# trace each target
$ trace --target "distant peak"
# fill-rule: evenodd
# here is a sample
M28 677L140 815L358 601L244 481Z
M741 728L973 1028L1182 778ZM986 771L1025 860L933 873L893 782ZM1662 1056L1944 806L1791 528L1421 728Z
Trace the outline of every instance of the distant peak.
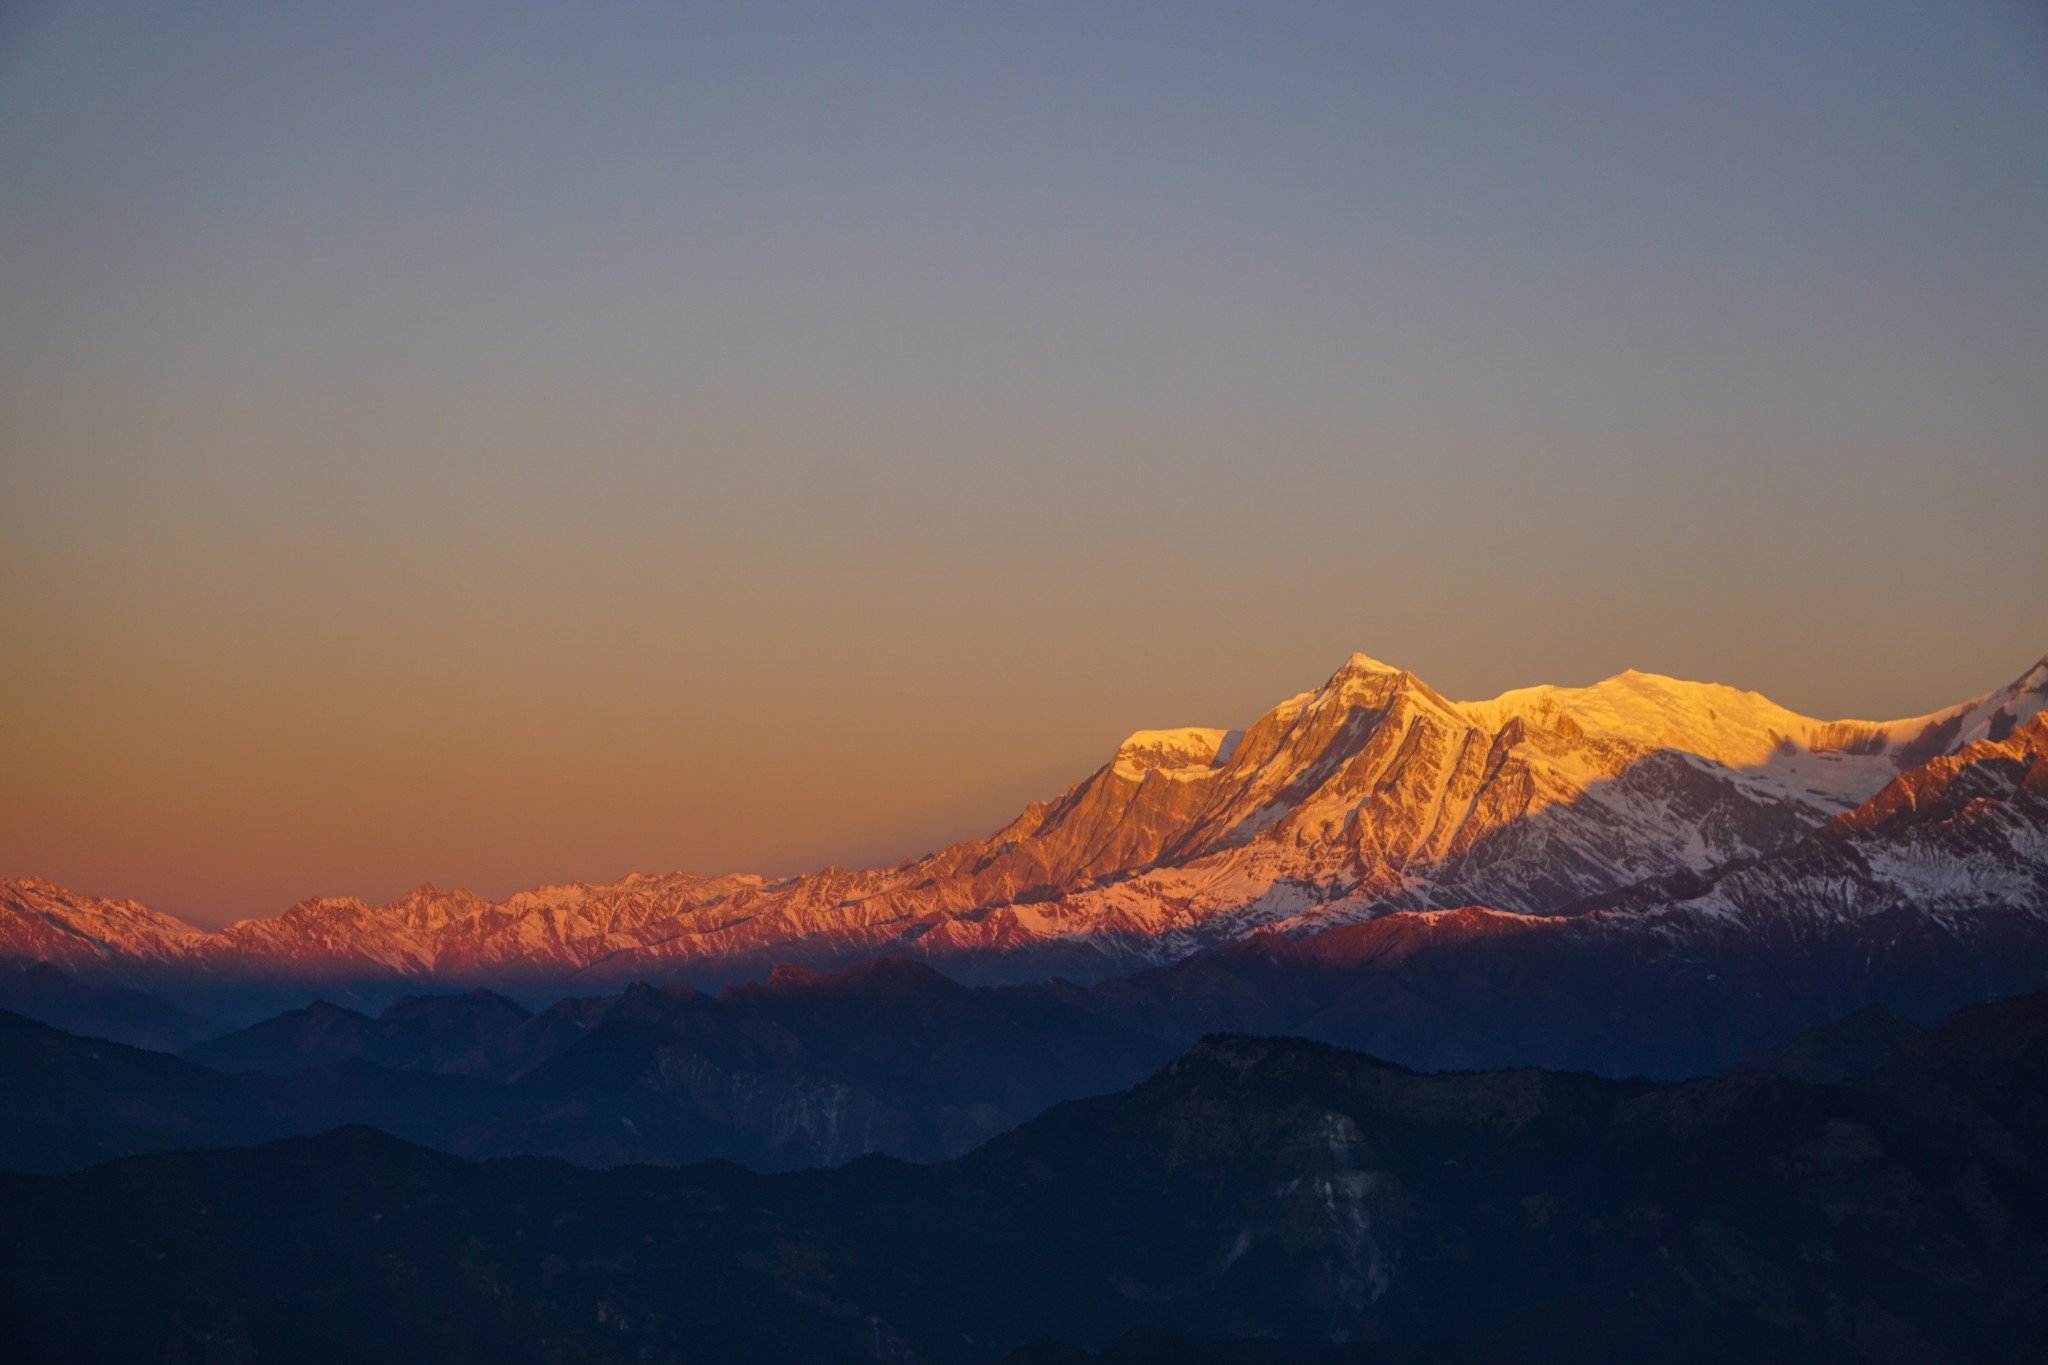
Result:
M2014 682L2012 689L2018 696L2034 693L2048 693L2048 655L2044 655Z
M1382 675L1400 675L1407 671L1371 657L1363 652L1353 652L1332 676L1332 683L1346 678Z
M1629 668L1594 683L1591 690L1614 689L1651 690L1686 696L1713 694L1762 699L1761 694L1717 683L1681 678L1665 674L1633 668ZM1569 691L1573 689L1555 689L1559 691Z
M1208 768L1226 762L1242 732L1200 727L1184 727L1175 729L1136 731L1119 745L1113 760L1118 765L1143 770L1179 771Z
M461 902L472 901L476 899L472 893L459 887L451 889L442 887L431 881L424 881L407 892L393 904L411 904L423 902L438 902L451 900Z

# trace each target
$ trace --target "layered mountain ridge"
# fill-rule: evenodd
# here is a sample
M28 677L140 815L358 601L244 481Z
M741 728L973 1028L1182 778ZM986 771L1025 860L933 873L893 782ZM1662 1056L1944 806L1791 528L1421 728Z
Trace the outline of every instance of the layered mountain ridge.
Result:
M0 883L0 956L56 963L75 973L148 983L401 982L581 990L641 979L715 983L761 975L776 961L830 968L883 955L921 957L966 980L1097 979L1171 962L1264 930L1296 935L1397 912L1481 906L1519 916L1698 909L1724 916L1756 909L1742 892L1763 877L1775 897L1856 914L1899 901L2043 906L2048 879L2048 822L2041 816L2048 658L2007 686L1927 716L1889 722L1815 721L1745 691L1630 672L1584 688L1528 687L1483 702L1453 703L1410 673L1355 654L1319 688L1286 700L1243 729L1142 730L1060 798L1031 805L1002 830L887 869L822 871L789 878L638 874L608 885L546 886L499 901L425 885L380 908L352 898L318 898L211 934L135 903L77 895L36 877Z
M919 1167L873 1158L835 1170L761 1176L726 1163L588 1171L547 1159L463 1161L358 1126L258 1147L139 1156L61 1175L0 1174L0 1318L16 1359L637 1361L680 1358L987 1363L1075 1362L1141 1329L1205 1337L1110 1353L1111 1360L1251 1362L1797 1362L2038 1361L2048 1318L2048 993L1963 1010L1924 1034L1893 1028L1832 1084L1750 1073L1664 1086L1534 1069L1429 1075L1304 1040L1211 1034L1131 1088L1059 1106L950 1163ZM245 1078L204 1077L217 1088L192 1094L194 1117L250 1129L293 1117L262 1105ZM64 1054L76 1074L75 1043L0 1017L0 1040ZM93 1060L154 1083L183 1064L140 1052ZM118 1126L84 1129L119 1145Z

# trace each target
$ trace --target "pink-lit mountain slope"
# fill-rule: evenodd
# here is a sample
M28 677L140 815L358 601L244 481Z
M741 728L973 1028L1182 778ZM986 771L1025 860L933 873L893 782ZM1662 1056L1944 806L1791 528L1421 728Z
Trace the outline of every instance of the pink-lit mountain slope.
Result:
M2022 803L1978 831L1964 861L1899 824L1901 808L2008 749L2036 743L2048 690L2048 658L2010 685L1932 715L1892 722L1816 721L1735 689L1629 672L1587 688L1527 688L1479 703L1450 702L1413 675L1355 654L1322 686L1281 703L1241 731L1196 728L1139 732L1061 798L1032 805L1000 831L891 868L789 877L636 875L609 885L548 886L498 902L426 885L381 908L352 899L317 899L209 934L134 904L75 895L36 879L0 883L0 953L128 978L322 982L408 981L586 989L637 979L715 981L759 974L775 961L833 966L885 954L922 956L967 979L1096 978L1178 959L1266 928L1296 934L1395 912L1473 905L1536 916L1603 903L1643 908L1696 896L1829 826L1877 842L1857 855L1900 898L2041 897L2048 844L2036 807Z

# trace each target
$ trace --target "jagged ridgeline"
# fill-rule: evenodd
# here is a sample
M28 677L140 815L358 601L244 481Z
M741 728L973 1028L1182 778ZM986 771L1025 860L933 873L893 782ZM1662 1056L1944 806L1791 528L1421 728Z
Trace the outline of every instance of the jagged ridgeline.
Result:
M426 886L383 908L327 899L208 935L146 908L17 880L0 897L0 1118L0 1340L29 1359L876 1359L981 1362L1665 1360L1952 1361L2034 1359L2048 1322L2048 736L2048 659L2009 685L1929 716L1883 723L1808 720L1749 693L1640 674L1455 704L1405 672L1362 657L1243 728L1143 730L1076 786L990 835L893 868L784 878L643 876L490 900Z
M536 1001L643 980L710 985L764 975L776 962L831 968L885 955L918 957L965 981L1096 980L1173 962L1265 930L1296 936L1396 912L1475 907L1525 917L1684 903L1741 913L1759 908L1765 883L1785 914L1862 917L1898 906L2040 908L2047 862L2037 808L2048 659L2006 686L1930 715L1892 722L1814 721L1745 691L1630 672L1586 688L1531 687L1478 703L1452 703L1411 674L1356 654L1322 686L1283 702L1244 728L1141 731L1062 797L1033 805L999 831L888 869L823 871L774 881L754 876L636 875L613 884L548 886L498 902L426 885L385 906L322 898L209 934L135 903L79 895L34 878L0 884L0 955L175 997L277 988L272 1004L319 987L492 986ZM1943 815L1905 820L1935 788L1954 794ZM2005 810L1995 821L1971 812L1980 797Z
M1101 1349L1126 1362L1792 1362L2036 1361L2048 1327L2048 994L1968 1009L1929 1034L1890 1029L1889 1060L1870 1073L1824 1086L1759 1072L1669 1086L1536 1071L1424 1075L1303 1040L1212 1035L1134 1089L1060 1106L957 1161L928 1167L871 1159L833 1170L764 1177L727 1164L595 1172L543 1160L466 1162L360 1127L253 1148L133 1158L67 1176L0 1176L0 1331L18 1358L44 1360L327 1360L1075 1362ZM1817 1050L1871 1035L1867 1020Z

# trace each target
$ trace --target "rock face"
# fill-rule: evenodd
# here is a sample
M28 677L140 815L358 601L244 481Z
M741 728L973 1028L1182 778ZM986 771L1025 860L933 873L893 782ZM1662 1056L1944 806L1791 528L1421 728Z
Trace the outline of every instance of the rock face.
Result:
M1899 775L1863 805L1836 817L1804 839L1764 857L1733 861L1703 875L1649 881L1585 903L1581 908L1630 909L1678 920L1708 916L1776 922L1864 919L1896 910L1950 917L1997 905L2048 914L2048 715L2036 714L1996 739L1980 739Z
M825 871L774 881L752 876L635 875L613 885L548 886L498 902L426 885L381 908L350 899L316 899L209 935L138 905L71 894L38 879L0 883L0 953L139 983L189 984L429 982L544 993L652 979L712 984L764 974L777 961L832 968L883 954L920 957L968 980L1095 979L1176 960L1265 928L1297 934L1390 913L1478 905L1522 915L1687 898L1709 883L1739 901L1746 867L1819 878L1773 859L1790 848L1830 847L1871 882L1918 892L1938 883L1946 904L2040 902L2043 843L2036 715L2048 699L2048 659L2006 687L1932 715L1896 722L1815 721L1734 689L1629 672L1586 689L1529 688L1477 703L1451 703L1411 674L1356 654L1322 686L1281 703L1244 729L1142 730L1062 798L1032 805L1001 831L889 869ZM1998 817L1969 814L1980 799L2002 803ZM1826 825L1835 842L1817 847L1806 837ZM1913 830L1951 813L1939 836Z

